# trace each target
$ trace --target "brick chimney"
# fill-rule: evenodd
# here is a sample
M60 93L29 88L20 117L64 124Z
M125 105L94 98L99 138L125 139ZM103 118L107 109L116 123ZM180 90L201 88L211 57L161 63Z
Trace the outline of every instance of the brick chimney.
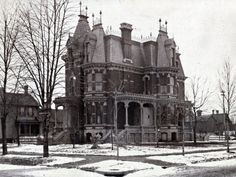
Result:
M25 85L24 88L24 94L28 94L28 85Z
M214 111L216 110L212 110L212 114L214 115Z
M219 114L219 110L216 110L216 114Z
M199 118L202 114L202 110L197 110L197 115Z
M133 29L132 30L132 25L127 23L123 23L119 24L121 25L120 27L121 31L122 43L123 55L125 59L132 59L131 52L131 33Z

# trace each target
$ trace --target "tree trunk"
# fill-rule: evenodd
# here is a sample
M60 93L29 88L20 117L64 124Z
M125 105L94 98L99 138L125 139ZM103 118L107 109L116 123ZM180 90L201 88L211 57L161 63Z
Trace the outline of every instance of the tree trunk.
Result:
M1 121L2 129L2 155L4 155L8 154L7 150L7 146L6 131L6 117L2 117Z
M48 125L47 120L47 116L45 116L44 121L44 126L43 124L44 128L44 132L43 130L44 134L44 138L43 149L43 157L49 157L49 153L48 142L48 127L47 123Z
M19 126L20 126L18 122L17 124L17 143L19 147L20 145L20 137Z
M194 142L195 146L197 143L196 129L197 125L197 119L196 112L194 109L194 121L193 132L194 136L193 134Z
M49 123L48 117L49 116L45 115L44 120L44 137L43 152L43 157L49 157L49 149L48 144L49 146L48 139L48 130L49 132L48 128L49 129L48 125L49 127L48 123Z

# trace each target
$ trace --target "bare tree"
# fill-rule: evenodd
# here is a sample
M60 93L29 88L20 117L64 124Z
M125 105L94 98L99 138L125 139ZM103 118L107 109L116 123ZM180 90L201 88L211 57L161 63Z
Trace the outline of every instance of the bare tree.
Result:
M16 73L17 68L19 68L18 62L15 57L15 53L14 46L17 40L19 29L17 23L17 15L15 11L13 14L6 14L3 10L3 17L1 22L0 20L0 88L1 86L0 95L0 101L1 107L0 105L2 136L2 154L5 155L8 153L7 150L6 124L6 120L8 116L9 112L9 107L10 101L7 95L7 91L11 89L15 92L19 81L16 77L15 79ZM12 89L12 83L14 87Z
M34 1L29 1L29 8L22 8L21 13L21 19L20 24L22 28L21 31L21 43L16 44L16 48L20 57L24 63L28 71L28 78L32 85L31 85L33 92L38 100L44 113L43 115L44 119L44 136L43 157L49 157L48 142L49 120L50 116L52 100L56 89L57 89L60 84L61 80L60 74L63 67L62 62L60 62L60 57L64 54L65 38L66 34L68 35L69 31L67 24L70 16L68 12L70 8L69 4L70 4L69 0L38 0Z
M231 117L235 114L236 108L236 77L235 75L233 66L229 59L227 60L225 60L221 69L219 72L219 84L220 94L223 90L226 103L226 112L231 120L233 118ZM223 109L222 101L222 99L220 102Z
M207 102L211 93L210 92L208 87L206 83L206 79L202 79L200 76L196 76L196 74L194 77L190 79L191 98L192 99L193 109L194 116L193 114L194 119L193 124L193 137L195 145L197 142L196 132L198 119L197 118L197 111L203 108L204 106Z

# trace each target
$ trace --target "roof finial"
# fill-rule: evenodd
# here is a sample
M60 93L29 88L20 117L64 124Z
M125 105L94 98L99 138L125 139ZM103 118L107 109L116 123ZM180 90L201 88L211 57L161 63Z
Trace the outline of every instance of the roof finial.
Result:
M81 11L82 3L81 0L79 4L80 6L80 14L81 16Z
M85 9L86 11L86 15L87 17L87 12L88 8L86 5Z
M100 24L102 24L102 13L101 9L99 13L100 15Z
M93 27L94 25L94 13L92 13L92 17Z
M167 31L167 21L165 21L166 29L166 33Z
M161 30L161 18L159 18L159 27Z

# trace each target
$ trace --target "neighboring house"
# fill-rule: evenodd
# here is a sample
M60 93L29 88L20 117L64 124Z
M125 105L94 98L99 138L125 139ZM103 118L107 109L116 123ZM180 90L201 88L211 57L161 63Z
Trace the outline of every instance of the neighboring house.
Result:
M42 129L42 125L40 121L38 120L38 116L39 106L37 102L28 92L28 86L24 86L24 93L7 93L7 105L8 115L6 121L6 132L7 140L10 141L14 141L17 137L17 129L19 133L20 138L21 137L30 136L36 136L40 134ZM0 123L0 139L2 139L1 122ZM2 104L0 99L0 105Z
M212 114L208 114L202 115L202 111L200 109L197 113L197 124L196 131L198 135L199 139L204 140L204 138L208 135L214 134L217 135L223 135L226 129L225 128L226 122L227 120L229 124L229 130L232 130L232 123L227 114L219 113L219 112L217 109L216 111L214 110L213 109Z
M157 141L180 141L182 138L182 120L188 115L191 108L191 103L185 100L185 77L180 58L180 54L173 38L168 38L167 26L167 22L163 26L160 19L159 33L157 38L151 36L138 40L132 38L132 25L127 23L121 23L120 30L121 35L114 33L110 28L105 32L103 28L101 19L94 22L92 28L90 28L87 15L83 13L79 15L79 21L73 36L70 35L66 45L67 49L67 53L63 58L65 63L66 97L56 98L54 102L56 107L63 106L65 114L63 121L63 130L67 130L71 133L76 130L80 142L90 142L91 137L99 133L102 137L106 137L109 133L117 127L119 137L124 137L127 143L154 143ZM191 137L191 130L189 130L187 138Z

